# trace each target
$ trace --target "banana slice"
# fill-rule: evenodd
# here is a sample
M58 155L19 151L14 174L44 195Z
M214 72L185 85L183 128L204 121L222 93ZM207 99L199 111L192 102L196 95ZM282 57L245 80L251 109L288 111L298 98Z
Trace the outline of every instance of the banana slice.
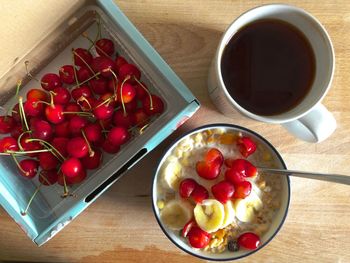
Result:
M163 223L168 227L173 230L178 230L182 229L187 222L192 218L193 214L193 208L188 202L181 200L179 200L175 199L168 202L161 211L160 213L160 217Z
M166 161L168 162L164 163L161 176L162 180L162 183L166 189L177 190L182 176L182 167L180 163L179 163L177 159L171 159L171 161Z
M235 221L235 212L234 207L232 201L227 201L225 205L224 203L224 208L225 216L222 224L220 228L223 228L227 226Z
M198 203L194 209L194 216L197 223L200 228L207 232L214 232L218 230L222 226L225 216L225 210L223 205L218 201L214 199L207 199L202 201L202 203Z
M258 196L254 190L252 190L249 196L244 199L237 199L234 204L234 205L236 216L241 222L251 222L254 220L256 212L257 211L261 210L263 207L263 203L259 196Z

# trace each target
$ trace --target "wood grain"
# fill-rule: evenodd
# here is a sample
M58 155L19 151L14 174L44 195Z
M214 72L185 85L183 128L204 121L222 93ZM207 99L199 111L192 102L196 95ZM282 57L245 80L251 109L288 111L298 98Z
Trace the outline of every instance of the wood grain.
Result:
M200 261L180 251L165 237L155 221L151 207L150 191L153 172L159 158L173 139L190 129L207 123L222 122L238 124L253 129L268 139L280 152L290 169L350 174L350 91L349 87L350 79L350 2L338 0L317 1L311 0L285 1L303 8L315 15L326 27L333 41L336 54L336 71L332 88L324 101L327 108L333 112L338 124L336 132L326 141L318 144L309 144L294 138L278 125L269 125L248 120L237 113L228 118L219 113L209 100L206 87L208 68L222 33L232 20L248 9L271 1L187 0L139 0L135 1L121 0L117 2L120 7L199 99L203 106L198 113L142 161L67 227L55 238L42 247L37 248L16 225L4 210L0 209L0 260L55 262L196 262ZM350 190L345 186L292 177L292 199L288 217L282 230L265 249L240 262L350 262ZM44 15L48 7L36 8L32 28L50 23ZM3 50L1 43L0 50L15 53L18 46ZM55 12L64 12L64 5L58 5ZM15 13L11 21L10 17L5 23L15 23ZM0 29L1 34L7 28L3 25ZM9 16L8 11L2 10L3 15ZM53 5L58 2L50 1L47 5Z

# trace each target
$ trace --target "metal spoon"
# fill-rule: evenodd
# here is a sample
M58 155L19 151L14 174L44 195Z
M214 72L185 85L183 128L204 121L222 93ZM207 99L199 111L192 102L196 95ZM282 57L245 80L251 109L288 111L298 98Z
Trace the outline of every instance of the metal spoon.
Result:
M258 167L258 171L276 174L282 174L292 176L300 177L319 180L326 181L343 184L350 185L350 176L345 175L333 174L314 173L310 172L298 171L293 170L277 169L268 168L262 167Z

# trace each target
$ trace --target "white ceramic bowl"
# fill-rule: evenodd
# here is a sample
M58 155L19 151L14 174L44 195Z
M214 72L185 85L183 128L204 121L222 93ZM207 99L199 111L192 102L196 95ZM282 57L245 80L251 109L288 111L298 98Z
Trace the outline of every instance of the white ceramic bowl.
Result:
M192 248L188 243L186 239L179 236L179 231L174 231L168 228L160 219L160 211L157 205L157 188L160 178L160 168L164 162L181 140L196 133L219 128L227 131L236 132L240 132L244 135L248 136L266 149L268 149L272 157L280 168L287 168L282 158L275 148L265 139L255 132L239 126L227 124L213 124L211 125L203 126L189 132L178 139L171 145L164 155L159 164L153 181L152 190L152 204L155 216L161 228L167 237L178 247L184 251L192 255L206 260L223 261L234 260L251 255L266 246L276 235L284 223L288 211L290 200L290 184L289 177L287 176L282 177L280 194L281 198L281 204L279 209L276 213L269 229L261 238L261 245L254 251L241 249L237 252L226 251L222 253L212 253Z

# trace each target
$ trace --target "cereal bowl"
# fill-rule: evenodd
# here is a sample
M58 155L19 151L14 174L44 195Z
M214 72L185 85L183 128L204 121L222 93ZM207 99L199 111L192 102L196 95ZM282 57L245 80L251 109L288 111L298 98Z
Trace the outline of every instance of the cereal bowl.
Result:
M200 127L182 136L172 144L160 161L153 181L152 192L152 204L156 219L166 236L178 247L189 254L203 259L219 261L234 260L253 254L268 244L276 235L284 223L288 211L290 199L290 182L288 176L284 176L261 173L256 167L286 168L284 161L277 151L266 139L254 132L245 128L228 124L214 124Z

